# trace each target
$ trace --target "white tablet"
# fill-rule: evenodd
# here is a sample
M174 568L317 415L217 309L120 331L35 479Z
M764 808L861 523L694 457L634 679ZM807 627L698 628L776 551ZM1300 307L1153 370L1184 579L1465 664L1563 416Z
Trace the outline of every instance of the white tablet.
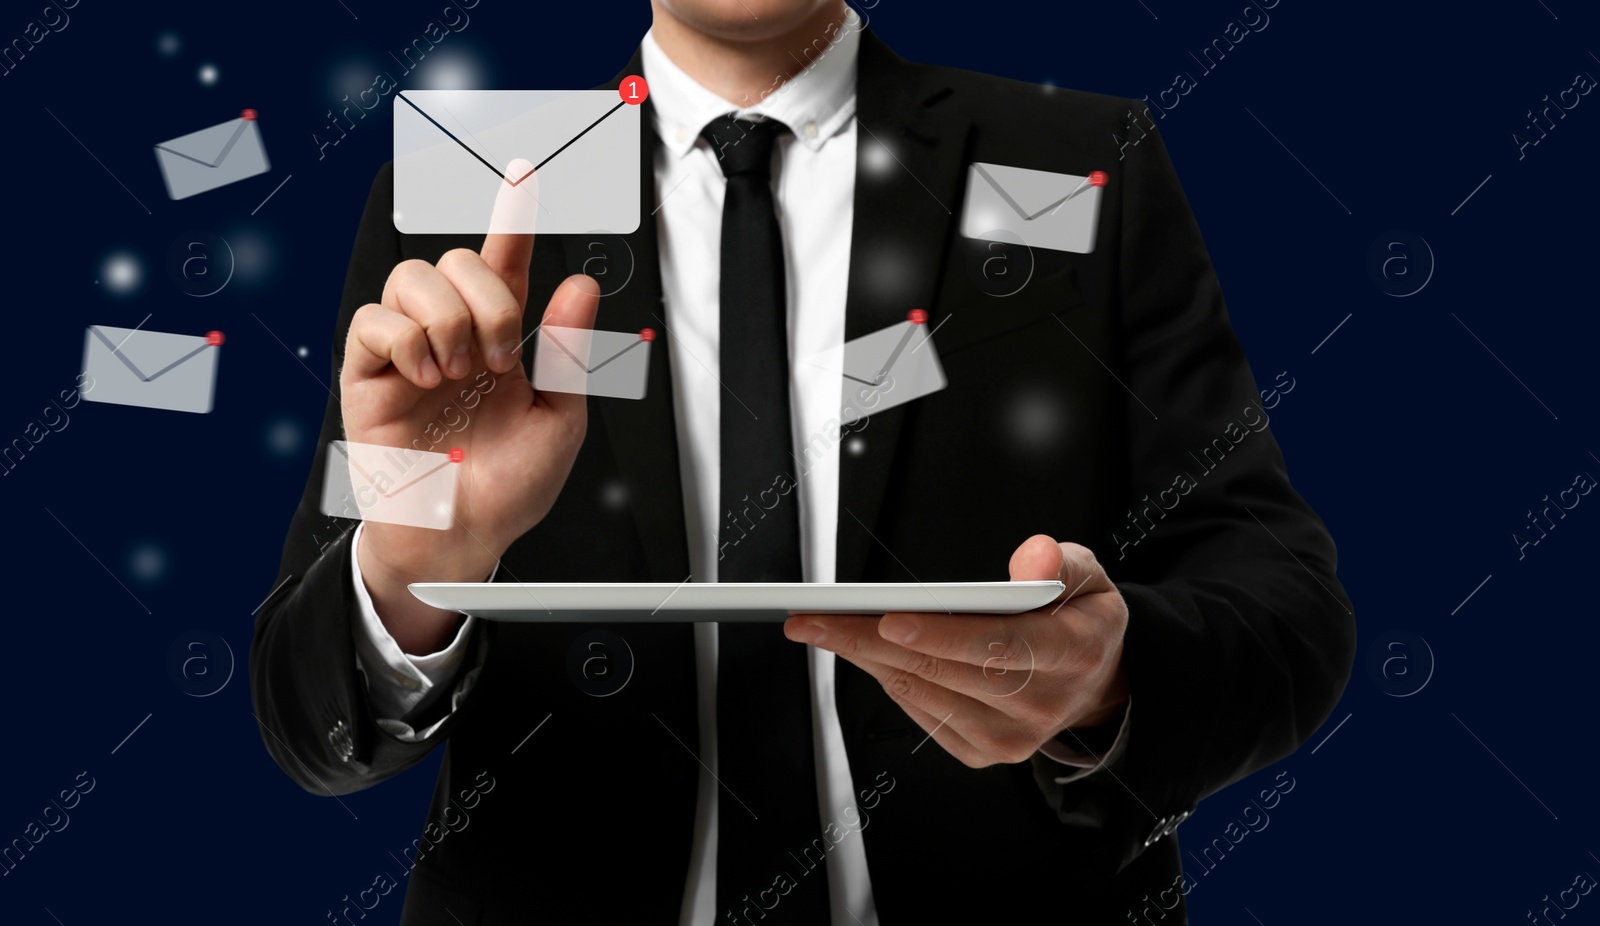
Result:
M1064 590L1063 582L1049 580L1012 582L871 583L417 583L407 586L416 599L432 606L498 621L535 622L726 622L781 621L792 613L878 614L893 611L1012 614L1039 608L1057 599Z

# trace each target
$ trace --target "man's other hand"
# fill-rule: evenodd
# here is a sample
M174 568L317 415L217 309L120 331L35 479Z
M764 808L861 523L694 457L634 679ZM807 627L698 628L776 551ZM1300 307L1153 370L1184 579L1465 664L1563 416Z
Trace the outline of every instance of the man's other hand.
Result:
M877 616L799 614L789 617L784 630L790 639L832 651L874 676L893 700L947 751L971 768L1026 761L1043 745L1066 730L1105 724L1121 711L1129 696L1121 659L1129 609L1090 549L1037 534L1023 543L1009 560L1012 581L1059 579L1067 589L1056 603L1019 615L990 615L898 612Z

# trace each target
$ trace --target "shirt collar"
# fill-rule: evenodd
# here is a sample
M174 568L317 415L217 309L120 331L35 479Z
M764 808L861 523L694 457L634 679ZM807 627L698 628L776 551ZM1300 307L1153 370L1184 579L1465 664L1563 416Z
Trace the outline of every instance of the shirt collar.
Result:
M641 42L641 61L654 110L654 127L662 144L679 159L692 150L701 130L713 120L735 110L742 119L758 115L779 120L790 128L799 142L816 151L854 116L859 32L847 21L841 29L823 38L809 66L784 83L766 91L754 106L738 107L699 84L671 60L648 31Z

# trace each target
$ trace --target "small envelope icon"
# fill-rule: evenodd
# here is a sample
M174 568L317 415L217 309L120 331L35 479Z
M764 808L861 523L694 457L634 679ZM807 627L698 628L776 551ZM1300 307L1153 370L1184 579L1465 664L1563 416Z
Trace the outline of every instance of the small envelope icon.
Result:
M1093 252L1102 188L1106 182L1106 174L1098 170L1086 176L1035 170L988 163L972 163L969 167L960 233L965 237L1014 243L1013 235L1030 247L1079 253Z
M649 363L650 345L654 338L654 330L646 328L637 333L560 327L543 324L539 329L535 356L533 386L537 390L639 400L645 397Z
M339 440L330 442L326 458L321 509L329 517L349 518L441 530L449 529L454 523L454 507L459 455L429 452Z
M837 348L807 360L808 364L839 369L842 374L842 406L840 422L848 427L860 419L944 389L947 383L922 309L910 311L907 320L849 341Z
M853 404L868 414L903 404L945 388L946 382L926 321L926 314L919 310L913 310L908 320L850 341L844 345L843 368L845 408Z
M89 326L86 335L83 372L94 381L94 388L83 393L85 400L207 414L212 406L221 335L218 331L201 337L105 326Z
M269 171L269 165L254 109L245 109L238 119L218 124L156 145L155 152L170 199L178 200Z

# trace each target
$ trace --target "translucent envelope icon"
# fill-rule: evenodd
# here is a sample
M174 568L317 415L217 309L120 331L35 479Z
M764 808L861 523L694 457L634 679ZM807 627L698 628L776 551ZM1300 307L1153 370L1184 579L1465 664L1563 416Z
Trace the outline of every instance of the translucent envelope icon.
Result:
M1099 170L1085 176L1027 169L987 163L974 163L969 166L960 232L964 237L1013 243L1018 239L1030 247L1081 253L1093 251L1101 196L1108 175Z
M246 109L238 118L155 145L155 153L170 199L178 200L269 171L269 165L254 109Z
M453 526L459 451L448 454L342 441L331 441L326 458L321 509L328 516L443 530Z
M94 383L94 389L83 392L84 400L206 414L212 410L221 333L214 331L201 337L105 326L90 326L86 333L83 368Z
M626 104L615 91L408 90L396 95L394 106L394 225L400 232L415 234L483 234L489 231L498 192L507 184L523 189L537 203L511 220L499 219L495 231L539 233L632 233L640 224L640 106ZM519 158L534 166L532 170L510 167Z
M533 386L538 390L639 400L645 397L651 343L654 339L654 331L648 328L636 333L572 328L543 325L539 329L535 356Z
M812 364L840 369L842 373L842 410L840 420L845 426L879 411L904 404L943 389L947 383L926 322L926 313L919 309L909 313L907 320L844 343L841 358L839 348L808 360Z

